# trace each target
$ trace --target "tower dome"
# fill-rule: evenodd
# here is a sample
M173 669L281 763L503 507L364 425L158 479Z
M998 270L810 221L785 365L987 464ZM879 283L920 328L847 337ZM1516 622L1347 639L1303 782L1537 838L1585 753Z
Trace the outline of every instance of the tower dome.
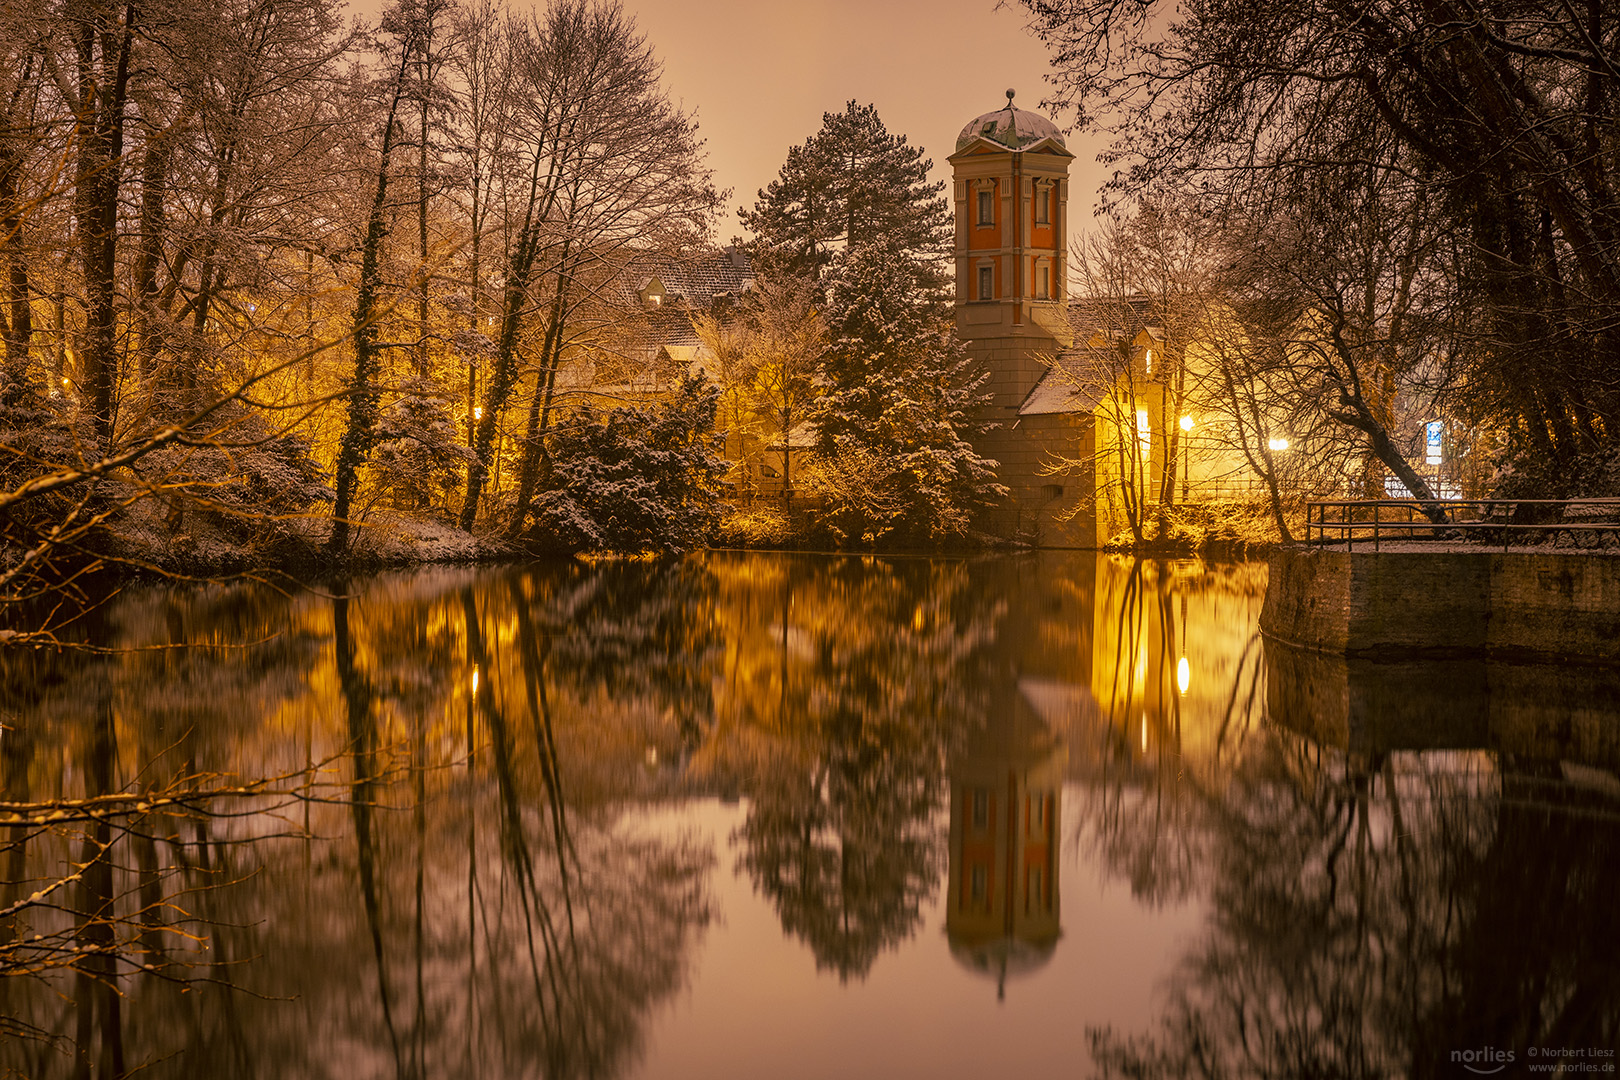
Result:
M1016 151L1046 139L1052 139L1061 147L1067 148L1060 131L1052 121L1038 114L1015 108L1013 104L1014 90L1008 89L1007 94L1008 104L1001 109L981 115L964 126L956 142L956 151L962 151L976 139L984 139L1006 149Z

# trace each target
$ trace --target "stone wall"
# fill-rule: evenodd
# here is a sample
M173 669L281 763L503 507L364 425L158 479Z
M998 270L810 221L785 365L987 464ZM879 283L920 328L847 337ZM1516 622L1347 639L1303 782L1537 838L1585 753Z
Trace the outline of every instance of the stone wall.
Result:
M974 439L976 451L998 462L997 479L1009 489L1009 497L983 520L984 527L995 535L1024 540L1042 548L1095 548L1097 544L1096 516L1091 502L1094 491L1090 415L1053 414L1016 417ZM1060 471L1049 471L1065 461L1075 463Z
M1267 636L1298 647L1353 656L1436 656L1486 653L1503 657L1620 662L1620 558L1593 555L1466 552L1354 552L1284 549L1272 556L1270 583L1259 626Z

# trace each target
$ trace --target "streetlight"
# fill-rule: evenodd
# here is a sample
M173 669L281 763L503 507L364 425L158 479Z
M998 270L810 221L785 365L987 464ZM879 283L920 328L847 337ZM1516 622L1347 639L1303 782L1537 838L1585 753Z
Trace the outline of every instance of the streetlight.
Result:
M1183 433L1189 433L1182 451L1184 466L1184 476L1182 496L1184 505L1189 501L1190 483L1190 433L1195 424L1191 415L1182 415L1179 420L1179 425Z

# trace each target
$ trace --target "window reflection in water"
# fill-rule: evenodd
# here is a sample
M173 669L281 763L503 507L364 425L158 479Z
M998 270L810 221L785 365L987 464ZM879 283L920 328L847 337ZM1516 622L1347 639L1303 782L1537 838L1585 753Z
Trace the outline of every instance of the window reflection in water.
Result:
M1006 979L1036 969L1050 958L1061 936L1058 862L1061 797L1065 758L1063 746L1027 704L1014 697L1004 718L990 720L970 737L950 771L950 862L944 903L946 932L951 952L964 966L997 979L998 996L1004 995Z

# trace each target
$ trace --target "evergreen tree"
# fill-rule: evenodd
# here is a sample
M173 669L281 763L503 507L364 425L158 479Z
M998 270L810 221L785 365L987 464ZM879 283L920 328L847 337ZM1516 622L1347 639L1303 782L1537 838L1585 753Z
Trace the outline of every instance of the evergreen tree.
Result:
M815 400L811 417L818 431L816 487L826 500L822 522L841 543L935 543L963 537L969 532L971 513L1006 493L994 478L995 463L978 455L966 439L973 426L969 412L983 397L954 329L948 304L928 286L929 266L909 253L873 245L855 249L840 259L828 286L828 346L823 371L826 391Z
M859 106L852 100L842 114L825 113L822 129L801 145L792 147L777 179L760 192L753 211L739 210L740 222L758 238L758 254L793 274L821 278L838 253L872 245L912 254L930 271L929 288L942 288L953 235L952 213L943 195L945 184L927 179L933 164L920 147L909 146L904 136L890 135L873 105Z

